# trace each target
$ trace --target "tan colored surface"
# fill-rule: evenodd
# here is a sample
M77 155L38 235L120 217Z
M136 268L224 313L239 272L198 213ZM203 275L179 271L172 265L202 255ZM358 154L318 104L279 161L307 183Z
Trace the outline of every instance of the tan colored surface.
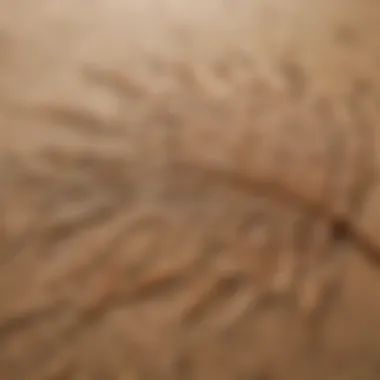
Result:
M0 378L8 380L320 380L371 380L380 379L380 195L378 180L380 156L380 3L375 0L105 0L40 0L0 0Z

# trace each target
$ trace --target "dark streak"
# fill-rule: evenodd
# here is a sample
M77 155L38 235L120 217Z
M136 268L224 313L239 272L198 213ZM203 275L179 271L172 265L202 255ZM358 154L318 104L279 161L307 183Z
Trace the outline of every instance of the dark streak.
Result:
M182 170L194 171L208 173L208 177L215 181L219 181L237 189L283 202L291 207L302 207L304 211L309 213L314 216L324 218L332 223L347 223L350 239L356 242L364 248L366 256L378 265L380 265L380 246L367 237L365 232L355 227L355 221L350 220L349 215L338 211L329 205L325 204L324 200L308 198L308 194L298 193L293 190L291 191L275 180L271 181L261 181L226 170L196 166L197 167L184 165Z
M372 126L370 121L366 118L362 108L368 100L368 95L371 90L371 86L369 82L363 79L356 81L350 98L348 104L351 110L352 119L352 123L356 131L355 139L359 146L355 162L356 166L355 170L356 184L352 197L352 219L363 209L368 191L373 186L376 179L375 154L375 145L374 126Z
M145 92L142 86L134 82L131 78L121 74L121 73L114 70L110 70L97 68L93 67L86 67L83 71L83 77L91 83L97 84L113 90L123 98L129 97L134 98L139 98L143 96Z
M75 107L46 105L39 110L34 109L34 115L39 115L43 120L48 121L53 125L59 126L68 129L90 136L122 136L123 126L114 119L107 119L96 115L92 112L90 110L86 111L81 108L77 110Z
M58 317L62 315L62 314L67 308L66 302L62 301L56 301L56 302L41 308L23 312L16 315L15 316L13 312L11 317L5 318L3 317L0 321L0 336L3 340L7 335L14 333L16 331L23 330L27 328L38 323L43 323L45 320Z
M305 74L300 66L296 63L288 60L281 63L281 67L282 71L287 79L288 80L289 88L293 96L299 98L306 92L307 82Z
M346 222L340 221L338 220L331 223L331 237L334 242L342 242L347 241L350 237L350 231L348 223Z
M346 25L342 25L336 29L334 34L334 38L337 43L341 46L353 47L353 46L357 44L358 40L358 36L356 30L351 27Z

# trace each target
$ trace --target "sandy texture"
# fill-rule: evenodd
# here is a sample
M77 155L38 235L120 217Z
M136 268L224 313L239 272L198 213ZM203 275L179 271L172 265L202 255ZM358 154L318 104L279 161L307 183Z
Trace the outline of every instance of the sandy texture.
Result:
M83 0L0 0L0 378L10 380L368 380L380 378L380 193L378 180L380 156L380 4L372 0L234 0L113 0L88 2Z

